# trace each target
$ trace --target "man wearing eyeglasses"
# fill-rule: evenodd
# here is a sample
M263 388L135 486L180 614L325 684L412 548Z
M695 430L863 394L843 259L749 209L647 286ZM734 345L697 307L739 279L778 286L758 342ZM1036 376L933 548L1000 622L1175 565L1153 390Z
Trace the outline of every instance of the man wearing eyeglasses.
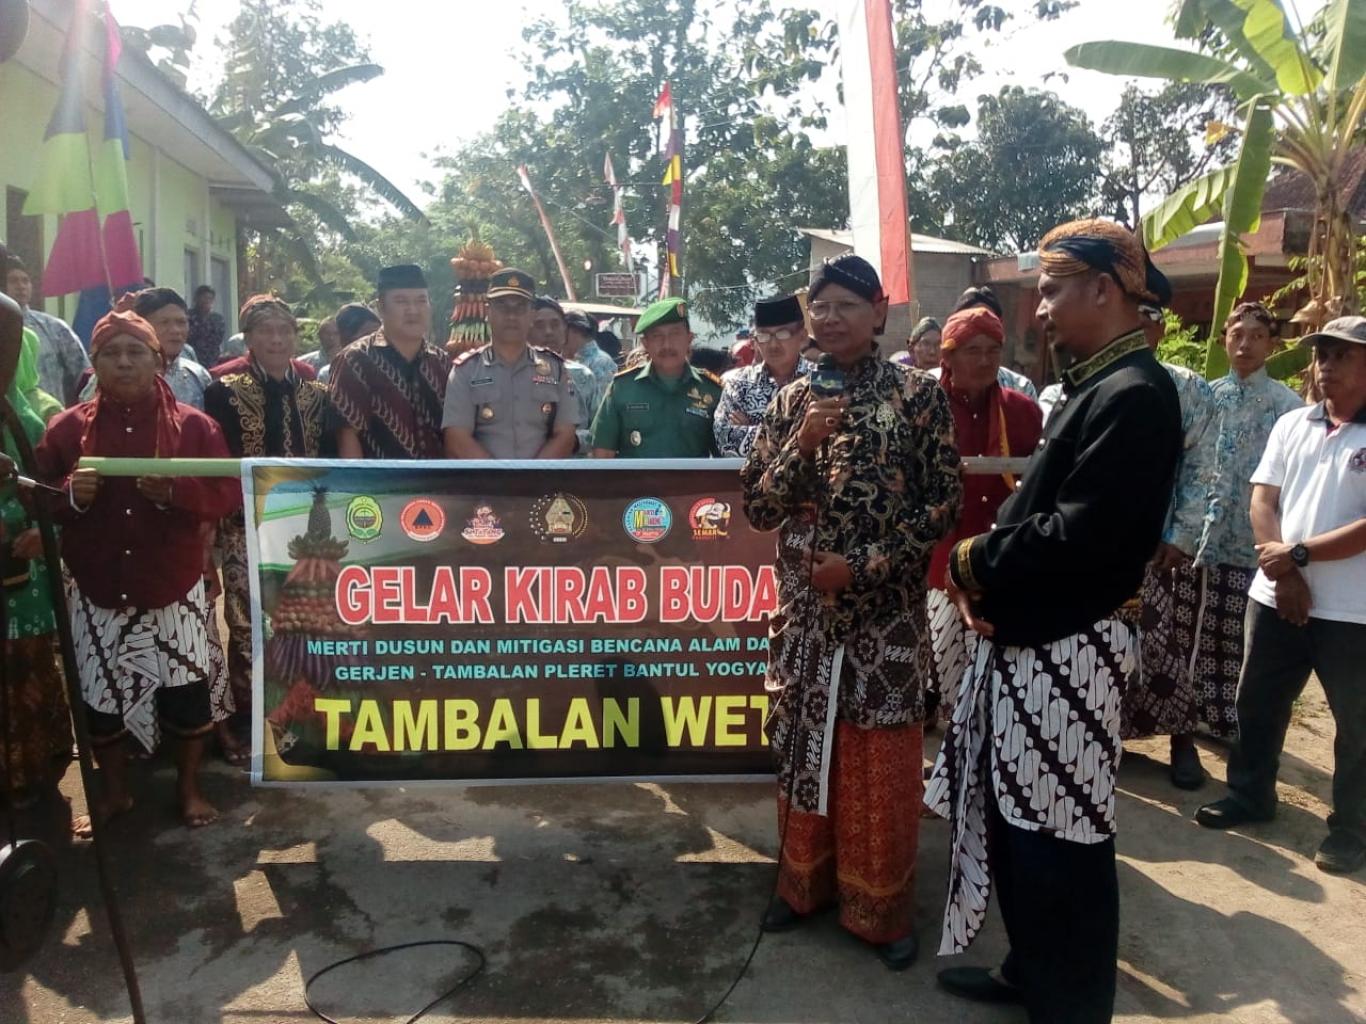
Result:
M755 329L751 337L757 349L758 360L751 365L735 370L725 376L723 390L714 423L714 431L719 452L724 457L747 457L756 438L763 415L775 394L791 381L807 376L814 365L800 354L808 339L800 305L796 297L789 295L760 300L755 306Z

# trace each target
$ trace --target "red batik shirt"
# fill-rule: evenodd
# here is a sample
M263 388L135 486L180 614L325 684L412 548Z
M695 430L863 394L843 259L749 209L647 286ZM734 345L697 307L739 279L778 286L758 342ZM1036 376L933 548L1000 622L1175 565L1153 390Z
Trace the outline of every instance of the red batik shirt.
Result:
M138 492L135 478L103 477L91 507L79 513L65 500L54 501L54 516L62 525L62 556L83 595L98 607L152 609L166 606L184 598L202 577L204 545L201 524L219 520L241 504L241 486L236 478L176 478L168 508L159 508ZM174 451L158 451L158 397L156 393L129 407L105 398L79 404L53 418L36 452L39 474L47 483L64 488L83 454L111 457L229 458L220 428L209 416L174 401L167 405L177 436ZM82 452L82 440L91 425L97 425L95 451Z

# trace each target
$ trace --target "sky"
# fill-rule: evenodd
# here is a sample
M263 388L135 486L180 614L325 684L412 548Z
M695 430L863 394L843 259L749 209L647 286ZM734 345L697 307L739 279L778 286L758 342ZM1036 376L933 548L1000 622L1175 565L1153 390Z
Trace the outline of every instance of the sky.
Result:
M523 24L540 16L563 16L564 4L550 0L503 0L491 4L476 0L326 0L325 18L350 23L386 75L336 94L350 117L340 143L399 185L421 205L424 197L419 183L437 180L431 156L455 149L484 130L508 103L506 89L517 87L527 75L514 56ZM1080 6L1057 22L1028 24L1018 18L996 43L976 53L989 73L961 90L959 99L975 110L975 97L1009 84L1050 88L1068 102L1085 110L1097 126L1113 111L1125 82L1109 76L1066 68L1061 53L1076 43L1119 36L1135 42L1169 43L1170 34L1163 22L1167 6L1163 0L1081 0ZM219 63L212 42L238 9L233 0L200 0L200 39L190 80L191 89L208 91ZM176 21L188 0L110 0L117 19L141 27ZM429 100L433 78L449 83L449 103L434 110ZM835 144L843 140L839 114L834 115L828 137L817 141ZM820 89L833 107L835 100L835 77L829 74ZM954 0L927 0L927 6L949 10ZM1005 7L1024 7L1022 0L997 0ZM813 0L816 7L833 10L832 0Z

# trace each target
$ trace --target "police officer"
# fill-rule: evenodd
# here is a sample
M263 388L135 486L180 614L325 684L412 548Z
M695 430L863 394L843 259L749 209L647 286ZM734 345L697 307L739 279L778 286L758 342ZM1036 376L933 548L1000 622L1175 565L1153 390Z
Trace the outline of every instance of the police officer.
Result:
M578 422L578 398L562 357L553 351L528 344L534 299L532 277L517 269L504 269L492 275L487 296L491 344L466 353L455 361L448 383L442 424L447 457L457 459L555 459L571 457L576 447L575 428Z
M649 359L643 366L620 372L611 382L593 424L593 454L595 458L703 458L717 454L712 425L722 387L719 378L688 363L692 339L685 301L672 297L650 305L635 325Z

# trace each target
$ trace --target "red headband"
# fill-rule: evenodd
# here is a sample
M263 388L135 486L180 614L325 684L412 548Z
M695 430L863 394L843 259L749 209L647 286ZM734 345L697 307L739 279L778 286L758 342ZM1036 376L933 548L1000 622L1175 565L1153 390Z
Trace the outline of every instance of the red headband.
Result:
M942 330L941 351L948 352L978 336L984 335L1000 345L1004 344L1005 333L1002 321L993 311L985 307L973 307L954 314L947 320Z
M161 353L161 346L154 329L149 322L130 309L116 309L99 320L93 330L90 346L90 354L93 358L103 345L118 336L126 335L140 340L156 353Z

